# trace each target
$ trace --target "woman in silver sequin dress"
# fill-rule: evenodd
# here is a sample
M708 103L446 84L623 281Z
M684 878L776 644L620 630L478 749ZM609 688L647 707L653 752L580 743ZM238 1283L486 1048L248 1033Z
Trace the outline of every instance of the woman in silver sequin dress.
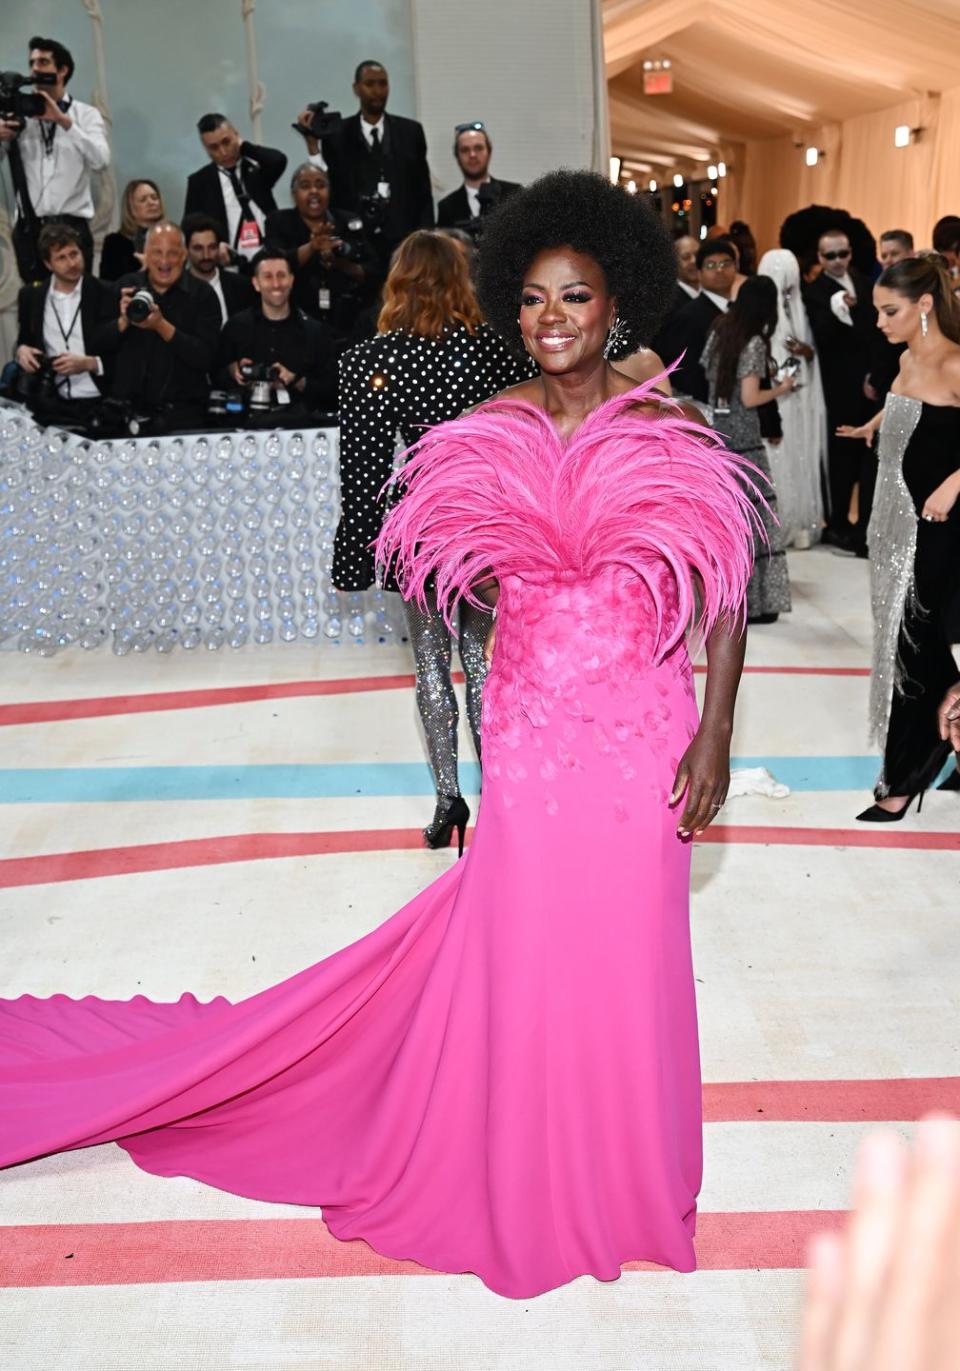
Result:
M879 430L879 472L869 533L874 646L870 709L871 734L883 750L883 767L875 792L876 803L856 817L870 823L902 820L914 796L922 797L951 754L950 742L942 738L936 713L945 693L960 677L947 632L946 614L960 587L960 310L942 259L930 255L902 260L884 271L874 290L879 326L889 341L908 343L884 410L864 427L838 429L839 436L871 440Z
M499 337L483 322L470 281L467 259L457 242L442 233L422 229L408 237L396 253L385 287L378 336L346 352L341 364L340 403L341 517L336 537L332 582L343 591L367 590L377 578L372 548L385 512L382 491L392 472L396 451L414 444L425 428L449 419L530 375L530 367L510 353ZM460 794L457 760L458 704L451 680L451 637L435 604L426 612L409 600L403 605L415 660L416 696L437 795L435 817L423 833L428 846L447 846L455 829L462 835L470 812ZM481 694L486 671L482 650L491 619L487 613L460 602L458 644L465 677L468 719L479 757Z
M771 470L762 439L758 407L796 388L792 376L768 388L770 365L769 340L777 320L777 288L768 277L746 278L734 302L714 323L701 358L708 379L710 404L714 409L714 425L729 447L747 459L767 477L766 502L756 501L763 528L755 533L754 568L748 588L748 618L750 623L769 624L791 609L789 576L781 531L776 519L776 499Z

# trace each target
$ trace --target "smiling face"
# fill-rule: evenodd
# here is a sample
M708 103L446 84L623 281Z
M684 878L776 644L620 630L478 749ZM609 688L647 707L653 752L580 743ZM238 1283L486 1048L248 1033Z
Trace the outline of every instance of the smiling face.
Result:
M297 211L304 220L320 220L326 217L329 202L329 183L324 172L317 168L300 171L292 191Z
M170 225L153 229L148 233L144 249L144 264L150 287L156 293L162 293L175 284L182 274L187 255L182 236L178 228Z
M601 357L608 333L616 314L616 300L609 292L603 271L593 258L567 247L546 249L536 256L526 272L521 294L519 318L521 332L526 349L545 373L558 375L596 364Z
M921 331L921 312L925 312L930 320L935 318L933 297L929 294L921 295L917 301L912 301L903 293L878 285L873 292L874 305L878 313L878 327L889 342L896 344L913 341Z
M282 312L286 310L294 282L294 276L287 261L282 258L266 258L258 263L253 279L253 284L265 305L273 312Z

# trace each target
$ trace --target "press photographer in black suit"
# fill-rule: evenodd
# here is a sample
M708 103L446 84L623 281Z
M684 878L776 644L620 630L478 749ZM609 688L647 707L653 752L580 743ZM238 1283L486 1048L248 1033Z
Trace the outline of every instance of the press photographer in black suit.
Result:
M357 66L353 89L360 102L360 112L343 120L339 130L323 138L319 149L315 139L307 139L311 154L321 151L330 179L330 203L338 209L362 214L381 260L385 262L395 247L414 229L434 226L434 212L425 136L422 126L413 120L386 113L389 90L388 74L381 63L369 60Z
M337 401L338 351L334 336L327 327L290 304L295 279L286 253L268 245L253 262L253 286L259 297L257 303L233 316L225 325L219 342L218 379L229 386L247 386L244 367L256 363L274 368L274 390L281 386L288 394L292 405L282 407L286 420L304 421L299 412L335 411Z
M85 419L100 402L104 381L104 367L99 353L102 333L116 316L116 291L85 272L80 232L70 225L51 224L41 229L37 248L49 276L45 281L24 286L18 296L18 330L16 358L22 376L18 391L46 422L72 423Z
M295 206L274 212L266 221L267 246L284 250L296 274L292 303L311 317L319 320L343 338L350 336L357 314L374 301L383 275L378 258L369 244L360 215L330 208L329 174L311 161L302 163L293 173L290 187Z
M220 329L220 306L213 289L185 271L187 255L182 232L175 224L162 223L149 230L144 245L145 270L121 280L119 315L107 331L107 345L115 354L110 392L113 398L128 402L137 413L154 419L157 427L170 429L193 427L204 416L209 389L208 375L215 362ZM131 303L137 295L138 303L131 318Z
M456 126L453 154L463 175L463 185L439 201L437 209L437 226L442 227L464 227L478 220L511 194L520 188L519 184L500 180L490 175L489 167L492 151L492 144L483 123L477 121Z
M222 113L208 113L198 121L197 128L211 162L188 177L183 216L201 213L226 226L227 236L221 246L220 265L227 266L238 258L244 263L252 260L264 243L264 224L267 216L277 207L271 190L286 169L287 159L283 152L241 140L238 131Z

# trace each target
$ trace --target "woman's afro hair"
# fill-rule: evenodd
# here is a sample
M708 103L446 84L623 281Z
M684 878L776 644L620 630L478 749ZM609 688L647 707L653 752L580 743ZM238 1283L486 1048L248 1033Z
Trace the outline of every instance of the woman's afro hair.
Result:
M610 358L623 357L650 343L670 303L676 280L676 257L666 229L641 197L633 196L594 172L561 169L547 174L509 197L486 219L479 249L477 286L481 306L490 325L518 352L524 351L518 321L522 282L531 262L544 249L567 247L594 258L604 273L608 290L616 297L618 318L626 332Z

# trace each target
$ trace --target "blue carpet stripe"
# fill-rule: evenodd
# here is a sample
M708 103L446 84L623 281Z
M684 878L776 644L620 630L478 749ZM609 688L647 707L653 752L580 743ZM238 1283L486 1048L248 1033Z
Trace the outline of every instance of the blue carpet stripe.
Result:
M425 763L407 763L57 768L0 770L0 804L225 800L236 799L294 799L432 795L432 779ZM838 791L871 789L879 769L879 759L872 756L804 756L741 757L733 759L733 767L764 767L794 791ZM465 762L460 767L461 782L467 794L474 795L479 791L479 769L475 762Z

